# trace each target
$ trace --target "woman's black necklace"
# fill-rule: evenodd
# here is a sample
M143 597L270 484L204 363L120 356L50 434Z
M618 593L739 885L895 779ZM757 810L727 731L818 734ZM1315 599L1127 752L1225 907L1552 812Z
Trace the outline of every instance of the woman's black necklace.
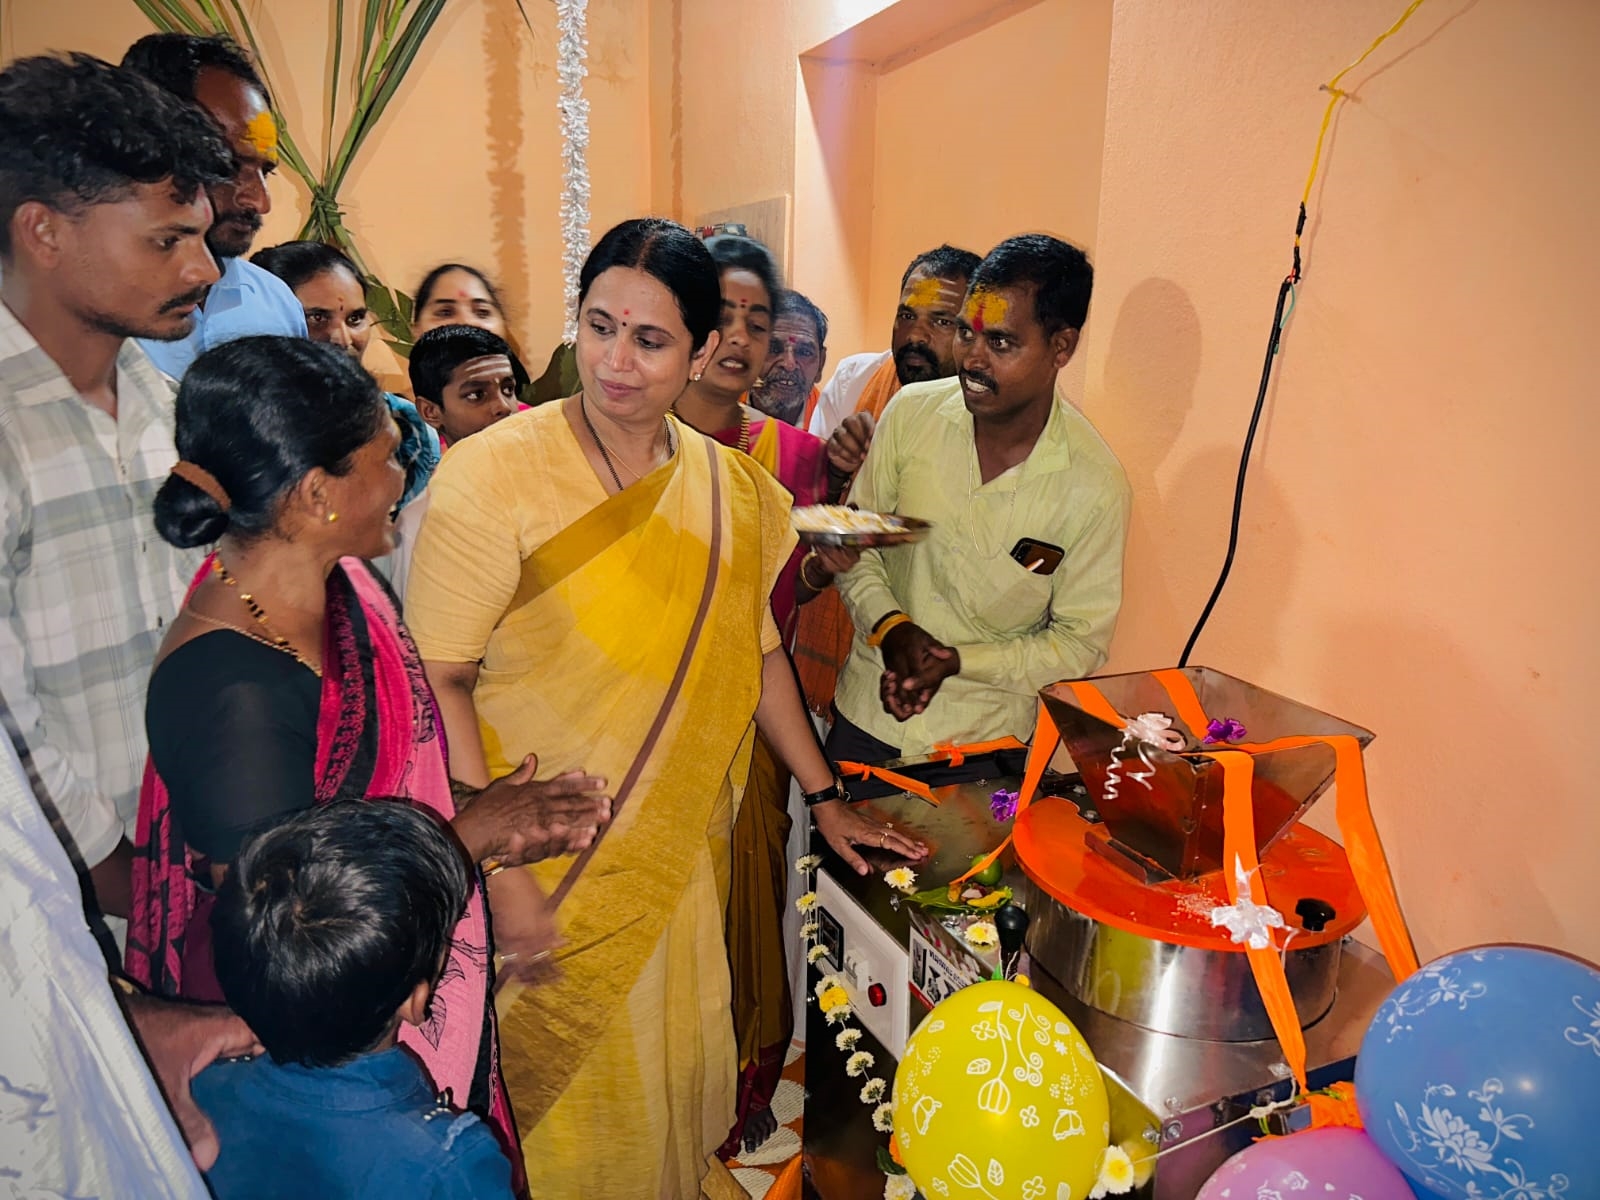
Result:
M587 412L585 396L580 392L580 411L586 427L597 447L618 491L624 490L611 455ZM670 423L665 423L668 460L672 458L674 451ZM623 460L622 465L637 479L642 477Z

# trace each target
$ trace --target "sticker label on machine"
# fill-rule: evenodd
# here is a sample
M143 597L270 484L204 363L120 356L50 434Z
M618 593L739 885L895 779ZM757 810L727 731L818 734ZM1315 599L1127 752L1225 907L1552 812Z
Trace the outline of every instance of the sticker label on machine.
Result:
M914 923L910 933L910 989L920 1002L930 1009L954 992L985 977L980 971L980 964L967 954L950 954L926 936Z

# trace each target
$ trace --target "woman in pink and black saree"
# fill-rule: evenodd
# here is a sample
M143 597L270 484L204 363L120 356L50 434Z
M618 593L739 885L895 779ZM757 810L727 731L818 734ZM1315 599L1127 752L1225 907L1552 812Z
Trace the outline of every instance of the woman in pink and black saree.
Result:
M131 975L159 994L220 1000L210 954L212 891L247 838L299 811L337 799L411 802L447 820L471 862L564 852L590 844L610 812L593 779L577 775L545 785L530 784L531 767L483 792L461 812L452 795L445 739L417 651L385 584L364 561L392 547L392 512L405 482L394 455L399 432L375 381L338 350L299 339L262 337L239 340L202 355L185 378L175 409L179 462L154 501L157 529L166 540L182 547L212 546L157 656L146 702L150 757L141 791L127 960ZM489 926L481 876L453 940L429 1023L400 1035L455 1106L479 1112L512 1150L517 1138L500 1076L492 1005Z

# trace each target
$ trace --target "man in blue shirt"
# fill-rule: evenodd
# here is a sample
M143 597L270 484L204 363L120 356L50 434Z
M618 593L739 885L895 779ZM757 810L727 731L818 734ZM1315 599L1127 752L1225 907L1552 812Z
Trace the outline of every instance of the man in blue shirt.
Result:
M244 258L272 205L267 180L278 165L278 132L266 88L247 55L228 38L162 33L143 37L129 49L121 64L203 109L218 124L235 156L235 179L208 188L214 219L205 240L222 273L195 317L194 331L178 342L139 342L159 370L179 380L202 351L238 337L261 334L308 336L303 309L287 284Z

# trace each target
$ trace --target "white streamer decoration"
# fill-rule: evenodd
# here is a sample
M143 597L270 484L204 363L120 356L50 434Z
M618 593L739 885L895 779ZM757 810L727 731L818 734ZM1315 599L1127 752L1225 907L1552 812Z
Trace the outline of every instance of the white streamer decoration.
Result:
M563 188L560 210L563 253L564 342L574 343L577 329L577 304L580 272L589 251L589 214L590 184L586 158L589 141L589 105L583 94L583 81L586 75L587 40L586 21L587 0L556 0L557 26L557 72L561 87L558 105L561 116Z
M1103 796L1104 803L1116 800L1121 782L1119 778L1123 765L1121 759L1133 749L1147 770L1142 772L1129 769L1126 777L1139 783L1148 790L1154 790L1149 780L1156 774L1156 768L1145 753L1148 745L1176 754L1181 752L1187 744L1183 735L1172 727L1174 722L1168 715L1157 712L1147 712L1127 722L1121 743L1112 749Z

